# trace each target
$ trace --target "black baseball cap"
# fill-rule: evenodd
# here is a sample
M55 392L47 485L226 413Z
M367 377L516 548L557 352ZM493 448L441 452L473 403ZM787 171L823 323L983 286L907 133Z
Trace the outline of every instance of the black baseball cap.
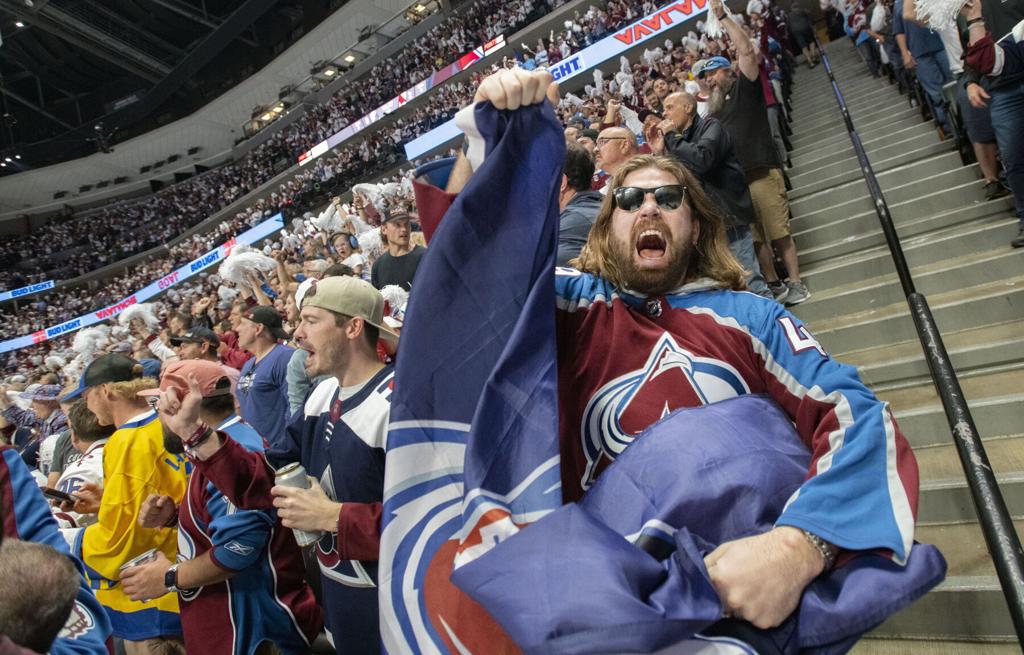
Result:
M85 389L107 383L129 381L143 377L143 367L133 359L117 353L109 353L96 359L85 368L78 388L61 398L61 403L76 399L81 396Z
M184 343L207 343L213 346L214 348L219 347L220 339L216 333L208 328L199 327L191 329L183 335L179 336L172 336L170 339L172 346L178 346Z
M283 329L283 323L280 313L272 307L262 305L251 308L243 313L243 318L262 325L268 328L272 336L279 340L287 340L289 337L288 333Z

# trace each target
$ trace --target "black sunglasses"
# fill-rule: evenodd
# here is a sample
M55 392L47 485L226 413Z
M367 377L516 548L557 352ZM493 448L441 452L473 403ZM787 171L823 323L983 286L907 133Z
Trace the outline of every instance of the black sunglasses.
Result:
M617 187L612 193L615 206L624 211L634 212L642 206L647 194L653 193L655 200L659 207L672 210L679 208L683 201L685 189L684 185L674 184L651 188L627 187Z

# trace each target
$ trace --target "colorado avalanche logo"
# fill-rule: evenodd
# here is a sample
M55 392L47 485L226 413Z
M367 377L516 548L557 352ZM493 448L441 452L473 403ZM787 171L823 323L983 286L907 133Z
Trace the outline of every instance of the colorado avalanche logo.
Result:
M316 544L315 552L321 572L326 577L347 586L367 588L376 586L372 576L358 560L342 560L336 549L334 533L325 533ZM335 499L337 495L333 485L333 479L330 465L328 465L321 476L320 481L321 486L328 497Z
M581 429L584 452L588 461L582 483L588 489L596 477L600 465L610 463L647 427L676 409L708 404L750 393L749 387L735 368L719 360L697 356L679 346L667 331L656 343L643 367L613 379L595 392L584 411Z

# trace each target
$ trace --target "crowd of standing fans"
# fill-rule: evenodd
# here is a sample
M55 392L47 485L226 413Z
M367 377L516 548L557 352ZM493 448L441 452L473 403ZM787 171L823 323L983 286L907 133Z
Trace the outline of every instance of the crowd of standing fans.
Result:
M397 357L417 357L399 348L406 308L439 217L427 199L465 183L467 158L397 174L375 185L359 184L367 170L382 172L401 164L400 145L493 89L517 69L445 88L416 112L318 160L249 208L90 291L81 288L32 298L19 312L0 313L0 329L10 338L111 302L281 211L287 228L251 248L238 248L226 261L105 325L0 355L0 480L24 478L46 488L53 519L33 539L68 554L77 567L50 585L53 618L25 627L0 610L0 653L61 652L72 638L89 652L104 652L110 634L129 653L302 653L325 634L337 653L380 653L376 586L388 417ZM772 317L812 297L801 278L787 201L790 120L788 101L800 55L813 68L819 58L806 9L785 12L767 0L752 0L743 13L730 14L715 0L708 2L721 31L655 44L636 57L622 57L617 75L597 76L581 95L567 94L555 107L567 144L558 191L560 233L556 263L587 276L604 264L592 229L613 211L649 216L693 207L695 258L714 248L728 286L713 293L752 290L738 296ZM529 23L552 4L480 2L410 46L415 56L396 58L265 146L250 158L158 195L50 228L68 247L97 238L88 251L118 258L172 237L269 179L272 160L304 149L475 44ZM567 21L564 31L518 49L517 58L497 65L532 70L551 65L621 24L656 8L652 1L617 0ZM661 260L679 245L658 228L637 233L628 261ZM40 235L33 241L10 240L0 246L24 259L61 254ZM834 564L838 548L810 535L810 548L814 577ZM854 7L843 6L855 44L867 26ZM44 502L32 489L15 485L22 507ZM15 553L20 561L44 561L45 553ZM770 619L750 621L775 625L786 617L775 607ZM988 46L972 31L969 54ZM651 188L626 185L625 179L649 179ZM1013 167L998 145L1015 194ZM986 84L995 110L1000 87ZM691 283L690 269L668 273ZM651 282L641 271L622 271L640 281ZM452 165L441 182L429 176ZM122 226L125 232L96 229L96 225ZM869 66L890 65L865 54ZM651 297L681 293L670 286ZM114 251L127 238L137 247ZM150 223L156 232L133 236Z

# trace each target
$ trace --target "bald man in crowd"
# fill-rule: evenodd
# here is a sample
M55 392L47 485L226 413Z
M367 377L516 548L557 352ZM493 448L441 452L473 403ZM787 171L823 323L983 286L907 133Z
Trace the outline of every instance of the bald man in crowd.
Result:
M605 181L611 177L621 166L626 160L639 153L639 149L636 137L627 127L610 127L601 131L596 141L595 158L595 163L599 170L595 178L595 189L605 192Z
M773 297L761 272L755 253L750 225L757 221L744 171L737 158L729 134L714 116L701 117L697 110L697 99L688 92L675 92L666 96L663 102L665 119L647 131L646 138L654 153L671 157L683 164L700 181L704 191L710 196L726 217L726 229L730 248L748 273L746 282L751 291L767 297Z

